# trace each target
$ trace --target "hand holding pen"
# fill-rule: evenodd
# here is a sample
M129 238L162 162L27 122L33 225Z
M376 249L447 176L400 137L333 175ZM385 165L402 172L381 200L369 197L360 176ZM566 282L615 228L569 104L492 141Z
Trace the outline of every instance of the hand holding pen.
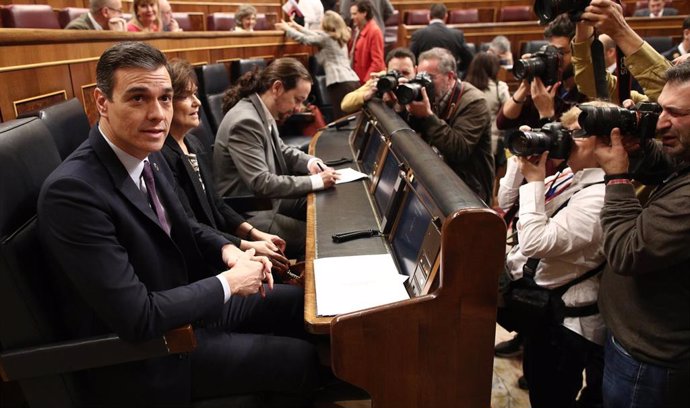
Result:
M320 171L319 172L322 178L324 185L324 189L330 188L335 185L337 179L339 179L339 175L336 170L330 167L324 165L319 161L317 161L316 164Z

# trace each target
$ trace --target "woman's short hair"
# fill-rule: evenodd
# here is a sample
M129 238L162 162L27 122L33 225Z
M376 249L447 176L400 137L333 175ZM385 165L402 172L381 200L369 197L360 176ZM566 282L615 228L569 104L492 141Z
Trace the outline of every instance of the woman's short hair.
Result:
M197 80L193 66L187 61L183 59L178 59L176 58L169 61L169 70L175 99L180 98L185 98L191 95L191 85L196 84Z
M252 15L256 16L257 12L256 8L251 5L245 4L240 5L235 15L236 24L240 26L242 25L242 21L247 18L251 17Z

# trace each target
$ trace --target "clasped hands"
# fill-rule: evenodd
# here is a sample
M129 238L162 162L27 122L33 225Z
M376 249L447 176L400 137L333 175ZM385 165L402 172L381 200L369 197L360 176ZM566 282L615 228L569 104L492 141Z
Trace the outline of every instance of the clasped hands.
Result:
M243 251L230 243L222 247L222 256L223 262L230 268L221 274L228 284L233 295L247 296L260 293L262 297L266 296L264 285L265 282L268 286L269 290L273 290L273 277L271 273L272 263L266 256L257 256L254 248Z

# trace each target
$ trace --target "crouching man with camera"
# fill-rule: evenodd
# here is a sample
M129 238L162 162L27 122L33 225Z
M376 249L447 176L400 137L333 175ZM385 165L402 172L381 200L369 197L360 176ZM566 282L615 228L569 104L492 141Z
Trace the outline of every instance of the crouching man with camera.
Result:
M502 290L506 304L499 311L498 322L508 329L518 331L524 338L523 370L529 386L530 404L534 408L572 407L582 386L582 372L591 359L601 359L606 329L596 307L600 273L605 260L602 248L603 236L599 218L604 202L604 171L598 166L594 152L596 138L581 130L577 120L580 109L575 107L562 115L562 123L552 123L533 131L516 131L507 136L508 147L515 155L509 161L505 177L501 178L498 196L499 206L509 208L519 199L517 230L518 242L506 256L508 290ZM567 168L546 178L546 161L551 160L567 160ZM599 391L601 386L593 383L589 377L587 386ZM536 302L521 303L525 297L537 296ZM530 308L542 300L543 308ZM602 102L593 102L597 106L610 105Z
M637 199L630 180L629 159L618 128L611 132L610 139L598 138L595 154L600 165L606 173L606 195L601 217L604 251L608 264L602 276L599 306L610 333L606 342L603 393L605 406L610 408L645 407L689 407L690 401L687 386L690 382L690 252L687 247L690 237L690 118L690 62L685 62L666 71L665 84L657 100L662 109L656 125L657 137L661 140L662 148L650 142L642 170L667 167L657 180L641 180L647 184L655 184L656 188L644 206Z
M442 154L446 162L465 183L483 200L490 205L494 174L491 147L491 121L484 94L472 85L457 78L455 57L447 50L442 48L433 48L419 55L417 78L404 85L404 92L399 85L396 95L399 103L406 104L409 115L408 122L413 129L420 133L423 139Z

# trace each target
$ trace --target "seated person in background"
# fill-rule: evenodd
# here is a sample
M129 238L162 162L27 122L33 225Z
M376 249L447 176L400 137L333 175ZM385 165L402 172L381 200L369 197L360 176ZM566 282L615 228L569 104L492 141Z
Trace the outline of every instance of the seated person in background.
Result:
M126 31L126 22L122 17L122 5L121 0L89 0L89 12L88 12L73 20L64 29L89 30L101 30Z
M631 75L639 82L649 100L656 101L665 83L664 72L672 65L639 36L627 23L624 18L621 6L610 0L593 0L582 15L582 22L577 24L572 46L573 52L573 66L575 70L575 80L581 92L593 98L596 94L590 47L594 28L603 34L607 34L621 50L626 57L626 63ZM611 99L614 103L620 103L617 88L618 77L606 72L606 78ZM636 92L630 92L635 102L641 101Z
M510 40L504 36L500 35L493 38L489 45L489 48L487 52L494 54L498 57L500 62L500 66L507 70L511 70L513 66L513 56L511 51L511 47Z
M161 18L163 30L165 32L176 32L183 31L179 26L178 22L173 18L172 11L170 4L167 0L158 0Z
M684 19L682 27L683 28L682 35L682 39L681 43L671 49L661 54L671 61L675 60L675 59L690 53L690 15Z
M666 16L674 16L678 15L678 10L674 8L665 7L665 0L649 0L647 8L643 8L635 11L634 16L637 17L653 17L651 18Z
M266 233L256 228L246 221L219 197L213 183L211 158L198 139L187 132L200 125L198 112L201 104L196 96L197 88L193 67L185 60L171 60L169 65L172 84L174 92L173 103L173 115L169 133L161 152L171 169L177 185L177 192L181 202L189 208L197 221L223 233L238 247L243 250L254 248L257 254L268 256L275 267L286 267L287 260L279 253L285 251L286 242L278 236Z
M570 42L575 34L575 27L566 14L559 16L547 26L544 32L545 37L551 46L555 47L561 55L561 63L558 73L558 82L548 87L544 85L542 78L536 77L530 82L526 79L521 81L520 85L510 99L506 101L497 117L497 127L502 130L511 129L516 129L520 126L525 125L534 128L538 128L543 124L559 120L562 113L577 103L585 100L578 90L574 83L567 87L564 83L564 74L571 70L571 53Z
M547 151L540 155L538 162L531 157L515 156L510 157L506 175L500 181L498 197L500 208L508 209L519 199L517 224L518 244L511 249L506 258L506 270L511 281L522 277L524 267L531 258L536 260L534 280L540 286L553 289L564 285L605 263L602 247L602 230L599 217L604 201L604 171L599 168L594 153L596 137L573 138L572 148L567 158L568 168L546 178ZM601 360L605 331L603 320L597 311L591 311L579 317L566 317L562 323L539 327L528 333L521 333L524 340L523 370L528 383L531 407L537 408L573 407L582 385L582 372L591 360ZM599 273L569 288L562 297L566 307L579 307L596 304L599 284ZM577 120L580 110L576 106L562 116L563 127L570 130L580 129ZM591 383L595 377L601 381L601 375L588 379L588 387L601 391L601 384ZM616 106L596 101L595 106Z
M438 150L443 156L445 161L455 172L487 205L491 205L494 176L494 165L491 150L491 119L483 93L467 82L460 81L457 77L456 59L449 51L441 48L433 48L420 55L417 68L420 75L425 72L432 81L434 95L429 95L424 87L420 90L423 98L419 101L415 100L406 106L410 116L408 122L413 129L417 131L427 143Z
M264 231L281 236L291 245L299 245L299 247L288 248L288 256L299 258L303 257L306 233L306 195L311 192L333 187L337 178L337 173L317 158L304 153L297 148L285 144L279 137L277 126L298 110L309 95L312 79L305 67L298 61L292 58L278 58L262 71L250 72L241 77L235 85L227 90L224 101L225 116L219 127L214 147L213 160L217 193L222 196L250 195L271 198L272 210L253 213L252 224Z
M416 59L409 49L400 47L392 50L386 55L386 61L387 71L383 71L372 74L370 79L363 85L357 89L344 96L341 103L341 108L344 113L352 113L361 109L364 103L372 99L378 90L376 86L379 78L387 72L398 72L404 80L410 80L414 78L416 73ZM395 103L395 98L390 91L382 96L388 102ZM394 108L398 112L402 112L403 108L399 104Z
M100 119L85 142L46 179L38 199L38 223L41 241L55 268L56 302L65 314L66 335L88 337L114 332L126 341L137 342L162 336L166 331L193 323L198 344L194 352L76 372L76 382L89 392L84 401L76 401L77 406L188 406L193 401L237 394L272 392L307 397L318 384L318 361L314 346L303 339L303 291L294 285L273 285L268 258L254 256L254 249L243 253L225 238L189 219L174 191L172 173L160 153L172 118L173 91L164 54L144 42L121 42L106 50L97 64L95 99Z
M456 58L456 64L460 72L466 71L473 57L471 53L465 44L464 34L462 30L447 27L445 21L448 13L447 8L443 3L431 4L430 13L430 20L429 25L413 33L410 42L410 49L418 60L421 53L430 49L437 47L444 48L450 51Z
M239 6L238 10L235 14L235 19L236 23L234 31L239 32L253 32L257 21L257 17L256 16L257 12L256 8L248 4L244 4Z
M690 212L687 203L690 196L690 63L686 61L667 70L664 85L658 98L662 111L656 125L656 134L662 143L648 143L642 167L633 164L626 150L628 138L622 137L618 128L612 130L610 138L598 138L595 154L608 179L601 222L604 233L603 246L607 264L601 279L599 306L608 330L605 352L603 394L605 407L619 407L680 408L690 406L690 396L687 385L690 381L690 256L687 246L690 235ZM636 197L631 178L657 187L644 205ZM661 169L653 179L642 179L653 169ZM639 168L640 172L630 175L631 168Z
M320 31L312 31L293 22L288 23L282 22L276 24L276 29L284 30L288 36L304 44L317 46L318 50L315 56L318 63L324 68L329 99L333 107L335 120L345 115L340 107L340 103L345 95L355 90L359 85L359 78L350 65L347 52L347 44L351 37L351 33L341 16L332 11L327 11L321 21Z
M362 85L369 79L371 74L385 69L384 54L384 44L382 31L376 23L374 19L374 8L371 0L359 0L351 6L350 11L352 19L354 36L350 43L349 53L352 67L357 74Z
M467 71L465 78L465 82L472 84L478 89L483 92L485 97L491 118L491 147L494 157L498 156L503 157L495 163L505 165L505 154L503 151L503 143L498 143L501 138L501 133L496 124L496 117L503 104L511 97L506 83L497 79L497 75L500 67L498 57L492 53L479 52L473 59Z
M158 0L134 0L132 4L132 19L128 22L127 31L132 32L158 32L162 31L162 25L159 12Z

